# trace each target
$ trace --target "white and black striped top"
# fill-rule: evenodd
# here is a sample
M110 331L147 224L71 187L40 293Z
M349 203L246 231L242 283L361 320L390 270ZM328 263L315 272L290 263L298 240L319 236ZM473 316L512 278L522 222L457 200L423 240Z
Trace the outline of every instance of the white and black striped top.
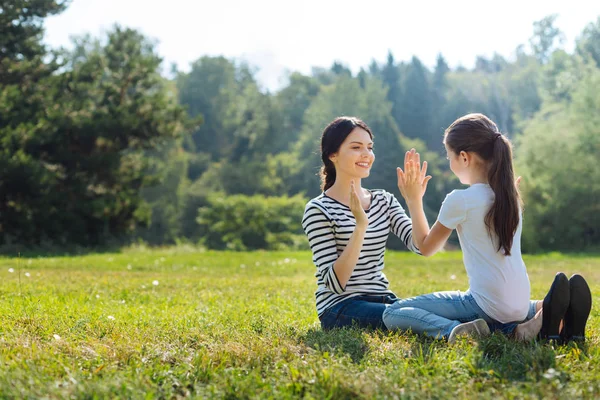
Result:
M383 272L386 243L390 232L396 234L412 252L420 254L412 239L412 222L393 194L383 190L371 190L371 205L366 212L369 222L357 265L345 287L341 286L332 266L346 246L355 227L356 221L349 207L329 197L323 193L307 203L302 222L303 229L307 236L317 270L315 275L317 279L316 301L317 313L320 317L330 307L348 298L363 295L382 295L391 294L388 280Z

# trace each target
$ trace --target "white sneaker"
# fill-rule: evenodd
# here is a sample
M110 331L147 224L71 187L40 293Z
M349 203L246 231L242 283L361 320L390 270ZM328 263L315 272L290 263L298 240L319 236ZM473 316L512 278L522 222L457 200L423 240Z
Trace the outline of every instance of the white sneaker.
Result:
M465 323L460 324L453 329L450 334L448 339L448 343L452 344L456 342L458 336L466 335L467 336L473 336L482 337L490 335L490 330L484 319L478 319L473 321Z

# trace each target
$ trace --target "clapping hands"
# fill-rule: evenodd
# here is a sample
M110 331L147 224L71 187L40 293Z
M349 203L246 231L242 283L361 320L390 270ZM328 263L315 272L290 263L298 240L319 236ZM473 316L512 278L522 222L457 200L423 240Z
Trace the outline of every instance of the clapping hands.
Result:
M399 167L397 168L398 184L399 189L406 202L409 203L417 201L421 201L427 187L428 182L432 178L430 175L426 175L427 167L427 162L424 161L421 168L420 155L414 148L405 153L404 170Z

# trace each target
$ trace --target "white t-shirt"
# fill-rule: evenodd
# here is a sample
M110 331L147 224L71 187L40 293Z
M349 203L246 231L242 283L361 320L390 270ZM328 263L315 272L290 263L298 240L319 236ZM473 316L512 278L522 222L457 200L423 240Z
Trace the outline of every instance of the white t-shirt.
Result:
M438 221L447 228L457 230L463 254L464 265L469 279L470 291L481 309L490 317L502 323L520 321L526 318L529 308L530 284L526 268L521 255L521 244L522 220L521 217L513 241L510 256L505 256L501 250L497 252L497 241L491 239L484 221L485 216L493 203L494 197L493 191L488 184L475 184L464 190L455 190L446 196L438 216Z

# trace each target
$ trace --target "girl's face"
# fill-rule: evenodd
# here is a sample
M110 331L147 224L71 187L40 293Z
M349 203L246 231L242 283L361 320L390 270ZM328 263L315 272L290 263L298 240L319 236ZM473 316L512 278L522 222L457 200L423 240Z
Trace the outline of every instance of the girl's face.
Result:
M330 160L334 163L337 177L344 175L353 178L365 178L369 176L371 167L375 159L373 148L373 142L368 132L357 126L347 137L341 145L337 152L330 156Z

